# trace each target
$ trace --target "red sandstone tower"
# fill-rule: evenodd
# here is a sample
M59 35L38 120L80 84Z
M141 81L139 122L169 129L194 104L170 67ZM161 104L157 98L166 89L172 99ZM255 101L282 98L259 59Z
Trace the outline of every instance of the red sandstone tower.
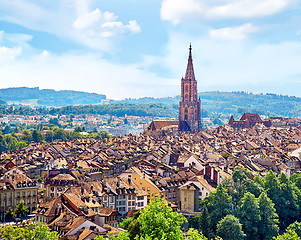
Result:
M179 103L179 131L187 131L193 133L201 131L201 101L198 97L197 86L197 82L195 79L193 65L191 49L192 50L190 43L189 52L189 56L188 61L185 78L181 78L181 99Z

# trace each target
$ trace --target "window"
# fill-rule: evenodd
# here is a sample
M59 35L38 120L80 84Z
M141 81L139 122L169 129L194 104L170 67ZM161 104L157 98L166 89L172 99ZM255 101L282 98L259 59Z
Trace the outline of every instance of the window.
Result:
M107 196L104 196L103 201L107 201Z
M148 186L147 191L150 191L150 187L149 188Z
M49 195L53 198L54 197L54 193L52 193Z
M24 192L23 191L22 196L25 197L26 192Z
M142 196L138 196L138 200L140 201L144 199L144 197Z
M110 203L113 203L114 201L114 197L112 195L110 198Z
M29 198L27 202L29 205L31 202L31 200Z
M129 200L128 205L129 206L131 206L131 202Z

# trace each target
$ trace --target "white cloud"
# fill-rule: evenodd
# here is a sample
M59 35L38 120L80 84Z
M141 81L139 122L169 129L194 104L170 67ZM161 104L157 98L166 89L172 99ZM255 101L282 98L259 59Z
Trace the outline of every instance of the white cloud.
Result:
M110 51L110 47L114 42L130 34L135 34L140 32L140 25L134 20L125 23L116 20L119 18L113 13L108 11L103 13L97 8L93 10L91 6L91 1L82 0L72 1L67 0L48 4L47 8L42 6L43 2L38 2L34 3L28 0L12 0L10 1L0 1L0 20L3 20L21 25L27 28L50 33L62 38L71 40L94 49L105 51Z
M15 59L15 57L20 56L22 52L22 48L20 47L16 47L10 48L2 46L1 48L0 46L0 62L4 61L3 62L2 65L4 62L4 65L6 61Z
M73 24L73 27L76 29L84 29L90 27L94 24L98 22L99 21L101 17L101 13L99 9L97 7L97 9L91 12L86 13L78 17Z
M160 59L156 59L156 57L145 57L145 64L149 64L145 68L151 68L158 66L167 68L170 72L170 76L176 79L175 83L179 89L180 79L185 73L187 63L189 42L192 42L192 51L195 74L198 81L198 91L217 90L232 91L239 90L257 92L272 92L300 96L301 78L301 70L300 66L301 58L301 42L295 41L290 41L272 44L256 43L249 41L224 41L222 42L218 39L213 39L209 37L199 37L183 34L176 32L171 32L168 40L166 51L166 55Z
M174 23L172 24L177 24L186 18L191 18L199 16L203 14L205 10L203 5L202 7L202 2L197 0L165 0L162 2L161 11L161 19L164 20L168 20L172 22Z
M0 64L0 73L1 79L0 84L0 88L27 86L28 87L36 87L60 90L76 90L106 94L108 98L119 99L127 97L142 97L149 96L156 97L169 96L178 91L178 86L174 84L175 80L160 77L155 74L148 71L139 69L139 66L134 64L123 65L111 63L99 57L98 54L91 54L87 53L78 55L74 53L66 53L62 55L57 55L46 51L40 52L32 51L29 57L25 59L16 56L21 53L21 48L18 49L0 48L0 62L2 57L5 63L9 60L9 64Z
M258 29L251 24L249 23L236 27L229 27L217 29L214 29L210 31L210 35L212 38L224 40L241 40L246 39L249 35L250 34L256 32Z
M175 25L180 22L185 21L192 19L214 19L237 18L248 18L261 17L273 15L283 11L298 2L297 0L221 0L223 1L215 0L163 0L161 7L161 16L162 20L172 21Z

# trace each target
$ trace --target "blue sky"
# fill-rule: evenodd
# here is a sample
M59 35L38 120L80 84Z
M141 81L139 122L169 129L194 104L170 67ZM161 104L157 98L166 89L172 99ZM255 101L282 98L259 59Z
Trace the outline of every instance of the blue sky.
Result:
M106 94L108 98L118 99L143 97L147 96L154 97L174 96L180 94L180 79L185 74L189 43L192 43L195 74L198 81L198 91L218 90L223 91L245 91L257 93L273 93L301 96L301 1L295 0L117 0L90 0L0 0L0 88L24 86L46 88L58 90L78 90Z

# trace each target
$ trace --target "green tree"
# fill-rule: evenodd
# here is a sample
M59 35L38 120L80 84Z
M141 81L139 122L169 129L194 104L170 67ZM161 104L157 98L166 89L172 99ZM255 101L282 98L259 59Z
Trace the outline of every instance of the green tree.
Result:
M224 217L232 212L230 211L232 204L232 200L231 196L228 195L227 190L223 188L224 187L220 184L219 184L216 189L215 191L211 192L211 194L204 199L201 203L203 207L205 206L207 207L211 222L211 227L210 227L215 233L217 223Z
M241 240L245 238L245 235L242 229L242 226L240 222L239 223L239 219L232 215L228 215L226 216L218 222L217 227L217 235L221 237L224 240Z
M291 230L288 231L281 235L276 236L278 237L273 237L273 240L301 240L301 239L297 234L297 233Z
M190 228L196 229L200 229L200 219L201 215L194 215L196 216L189 217L188 221L189 227Z
M268 198L266 193L264 192L259 196L258 200L260 215L260 219L258 227L258 238L261 240L270 240L272 237L277 235L279 230L278 223L279 223L278 216L274 207L274 203Z
M6 220L10 220L14 218L14 212L10 206L6 212L5 211L5 216Z
M39 183L43 182L43 177L41 176L39 176L37 180Z
M287 227L286 231L290 231L289 230L296 232L299 237L301 237L301 223L299 222L295 222L291 224Z
M173 211L168 205L166 201L158 197L154 197L151 201L141 213L137 220L141 223L140 232L140 237L144 238L148 236L152 239L177 240L180 239L184 239L184 237L180 225L184 223L185 219L183 215Z
M45 139L47 142L52 142L54 139L54 135L52 130L49 130L46 132Z
M207 240L207 239L202 233L198 231L193 229L189 229L188 234L188 236L184 239L187 240Z
M243 230L246 235L247 235L247 239L256 239L258 236L258 227L260 220L260 216L259 205L257 200L254 195L254 194L247 192L244 196L241 201L241 205L237 208L236 214L240 221L243 226Z
M77 133L81 132L82 132L82 131L81 127L77 126L74 130L74 132L79 132Z
M201 211L200 217L199 220L199 230L208 238L212 236L212 232L210 226L211 228L211 219L206 206L204 206Z
M270 172L265 176L264 181L264 187L266 191L269 198L275 203L278 198L280 193L280 189L278 181L276 176L272 171L268 171ZM276 209L277 211L277 208Z
M296 221L299 214L299 207L296 202L297 198L293 190L292 184L289 181L289 180L285 174L281 173L279 177L279 187L280 189L279 194L277 199L275 199L275 206L278 216L279 216L280 226L281 229L285 229L287 226Z
M34 142L38 142L43 141L43 137L40 131L34 130L32 133L32 139Z
M130 223L133 221L134 217L128 217L126 218L125 218L122 220L123 221L119 223L119 227L127 230Z
M15 211L15 213L19 216L23 216L29 213L29 209L28 208L25 204L23 199L21 199L19 203L20 204L17 204Z
M48 226L45 224L30 224L29 226L23 227L17 227L5 226L0 229L0 231L1 239L10 240L57 240L59 235L55 232L50 232Z

